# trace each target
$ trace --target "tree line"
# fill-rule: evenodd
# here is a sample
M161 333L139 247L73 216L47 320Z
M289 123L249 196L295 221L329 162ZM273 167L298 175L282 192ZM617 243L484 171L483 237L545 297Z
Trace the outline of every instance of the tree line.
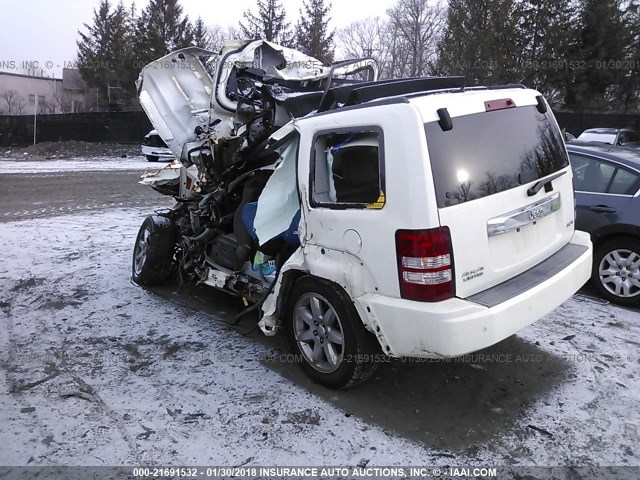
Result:
M79 68L86 84L107 93L116 88L123 99L135 100L134 81L144 65L176 49L193 45L216 51L226 39L263 39L300 50L326 63L345 58L372 56L381 65L381 78L404 78L420 76L464 75L468 85L521 83L540 90L556 108L574 111L607 112L637 112L640 98L640 0L408 0L398 0L382 17L364 18L336 31L328 28L331 18L331 5L328 0L305 0L295 19L290 17L280 0L256 0L255 7L244 12L236 27L206 26L201 18L192 21L184 13L179 0L151 0L139 14L109 0L101 0L92 22L79 32L78 49Z

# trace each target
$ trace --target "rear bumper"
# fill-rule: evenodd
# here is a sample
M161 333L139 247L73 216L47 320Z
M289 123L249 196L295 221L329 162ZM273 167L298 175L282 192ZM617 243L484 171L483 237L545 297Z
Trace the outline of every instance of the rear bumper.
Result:
M174 158L174 154L169 148L163 147L155 147L144 145L141 146L142 155L149 156L156 156L160 158L167 159Z
M479 303L470 299L455 298L438 303L424 303L377 295L366 295L355 299L356 306L362 318L377 335L383 349L388 354L395 357L447 357L463 355L488 347L512 335L552 311L573 295L590 277L592 265L592 248L589 235L577 230L569 246L576 246L577 258L565 259L565 268L552 270L548 277L537 282L530 282L526 289L498 303L494 301ZM501 285L504 289L513 291L513 284L509 281ZM495 290L491 298L496 299Z

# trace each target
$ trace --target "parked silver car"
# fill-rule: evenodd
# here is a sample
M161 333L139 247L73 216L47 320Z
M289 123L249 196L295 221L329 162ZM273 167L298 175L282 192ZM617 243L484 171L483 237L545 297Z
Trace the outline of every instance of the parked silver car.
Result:
M577 140L583 142L601 143L620 146L624 145L629 146L636 146L640 145L640 137L636 131L631 129L605 128L592 128L584 131L578 136Z

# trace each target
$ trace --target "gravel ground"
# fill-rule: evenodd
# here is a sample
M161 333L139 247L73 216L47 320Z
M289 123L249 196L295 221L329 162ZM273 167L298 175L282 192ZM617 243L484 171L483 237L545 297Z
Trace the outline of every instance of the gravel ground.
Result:
M140 144L124 144L108 143L73 141L63 141L61 142L43 142L25 147L3 147L0 151L0 158L30 158L30 157L42 159L66 159L82 157L128 157L140 155Z

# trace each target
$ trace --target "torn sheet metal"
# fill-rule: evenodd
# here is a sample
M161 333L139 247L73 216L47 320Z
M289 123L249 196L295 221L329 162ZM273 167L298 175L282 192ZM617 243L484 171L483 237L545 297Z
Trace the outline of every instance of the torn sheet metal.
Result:
M171 184L177 184L180 180L182 166L179 162L175 161L160 169L161 170L147 172L141 175L140 184L152 186L159 186ZM186 170L191 174L192 177L196 178L198 173L197 167L193 166Z
M213 92L213 81L199 58L215 56L215 53L195 47L190 47L175 52L149 64L143 69L137 82L139 93L139 101L158 133L178 159L182 159L184 146L198 139L194 129L199 126L208 125L210 100Z
M277 316L277 303L282 285L284 275L287 271L292 270L306 271L305 258L302 248L299 248L285 263L281 269L277 279L276 284L271 292L267 297L261 308L263 315L258 325L262 332L267 336L272 336L277 333L279 325L279 320Z
M256 217L254 223L255 231L260 245L288 230L296 214L300 208L297 187L296 169L297 151L298 142L296 138L285 144L278 150L280 154L280 161L276 165L274 173L272 174L258 200ZM282 128L293 131L292 124Z
M137 82L139 101L157 131L176 157L187 167L199 162L197 158L202 151L208 151L218 169L236 154L231 146L225 146L225 153L211 154L211 143L218 145L231 138L243 136L248 139L242 144L231 143L240 151L250 147L250 138L262 138L285 124L292 118L306 115L315 108L321 97L327 78L343 79L364 69L369 70L374 81L377 75L377 68L371 59L362 59L331 66L325 65L317 59L298 51L261 40L236 40L225 42L219 54L195 47L189 47L172 53L145 66ZM239 100L253 108L255 113L251 122L236 117ZM306 101L293 102L305 108L289 110L293 106L282 102L311 95ZM210 179L206 165L202 164L202 179ZM213 57L214 60L209 71L202 62Z

